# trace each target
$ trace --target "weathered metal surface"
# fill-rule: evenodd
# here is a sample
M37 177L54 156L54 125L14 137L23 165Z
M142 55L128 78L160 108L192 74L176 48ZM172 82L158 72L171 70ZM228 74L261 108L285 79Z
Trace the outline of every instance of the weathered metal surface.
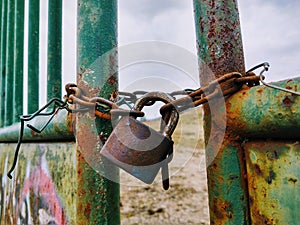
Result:
M101 155L105 157L126 171L144 182L149 184L153 182L159 170L162 166L162 162L173 147L173 141L135 119L131 117L123 117L115 128L101 151Z
M244 59L242 42L237 1L235 0L216 0L212 1L208 0L194 0L195 21L196 27L197 41L198 53L201 63L204 63L212 72L216 77L231 72L244 72ZM213 78L205 76L201 78L201 84L206 84Z
M33 131L26 126L24 130L23 141L49 141L53 140L60 141L58 140L65 141L70 141L75 139L73 131L73 126L72 115L65 110L60 110L55 116L42 133L37 133ZM20 123L16 123L16 124L0 129L0 142L17 142L19 137ZM29 123L38 128L42 127L48 121L49 117L37 117Z
M19 116L23 114L23 69L24 47L24 4L25 4L23 0L16 0L15 21L15 28L14 26L15 34L15 43L14 47L15 51L14 60L14 85L13 94L14 92L13 99L13 121L14 123L19 121Z
M2 107L3 109L2 102L2 91L3 93L2 86L3 83L2 78L2 54L3 56L2 49L3 49L2 45L2 41L3 35L2 36L3 31L2 20L4 12L3 10L2 12L2 7L5 3L5 1L0 1L0 127L2 127L2 122L3 122L1 118L2 118Z
M5 106L5 83L6 57L6 39L7 33L6 35L7 21L7 1L9 0L3 0L5 1L0 1L2 2L2 6L1 11L2 11L1 16L1 47L1 57L0 61L1 65L0 70L1 81L0 88L0 127L4 126Z
M48 2L48 60L47 67L48 71L47 78L47 97L48 101L54 98L61 98L62 68L62 0L52 0Z
M300 97L275 89L263 86L257 86L250 89L246 87L242 90L228 99L229 104L227 104L227 118L228 126L232 133L238 134L241 136L255 138L279 138L283 139L300 138L300 134L299 130L300 124ZM276 85L293 90L298 91L300 90L300 77L291 79L275 83Z
M220 99L211 101L203 107L204 111L204 122L207 166L210 218L211 224L249 224L248 207L248 199L246 187L246 183L244 179L245 171L240 144L237 137L226 131L226 108L224 98L218 98ZM227 73L234 72L238 72L242 73L245 72L243 51L239 19L237 1L233 0L226 1L222 0L213 1L203 0L194 0L195 21L200 71L200 77L201 85L203 86Z
M101 160L99 152L102 145L102 141L109 135L112 129L110 121L103 119L96 119L93 112L89 114L77 114L76 119L77 162L78 187L77 224L120 224L120 202L119 197L118 170L112 165L106 163ZM77 58L78 78L77 83L79 87L83 89L88 97L99 96L114 101L117 95L117 1L95 0L88 1L84 0L78 0L78 6L77 23L78 27ZM108 166L110 170L110 177L105 177L102 170ZM115 181L108 180L109 178Z
M76 213L76 188L77 184L76 173L76 154L74 150L75 146L74 142L69 143L31 144L24 144L25 151L20 152L20 159L17 167L14 173L13 180L8 179L6 174L13 159L15 144L0 144L0 224L10 225L15 224L58 224L62 225L73 224L77 224Z
M248 184L251 220L252 220L252 224L266 224L270 225L275 224L299 224L300 217L299 213L300 191L300 170L299 166L300 154L300 146L299 141L287 141L283 142L277 141L256 141L256 142L247 142L244 147L246 155Z
M39 33L40 5L39 0L29 0L28 6L29 10L28 35L28 93L28 113L30 114L38 110L39 106Z
M239 142L235 142L231 140L231 142L223 145L213 161L208 167L207 170L209 193L209 198L210 216L211 224L248 224L249 222L248 213L247 190L244 178L245 175L243 166L244 164L242 150Z
M12 124L13 122L13 100L14 78L13 74L14 74L14 37L15 11L15 2L13 1L8 1L7 8L7 25L6 36L7 34L6 43L6 59L5 64L6 68L5 73L5 99L4 97L5 104L5 108L4 125L7 126Z

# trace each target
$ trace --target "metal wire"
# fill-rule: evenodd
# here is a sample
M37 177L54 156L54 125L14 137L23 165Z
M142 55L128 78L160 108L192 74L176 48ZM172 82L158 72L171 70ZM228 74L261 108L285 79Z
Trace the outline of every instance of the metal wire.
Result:
M289 89L284 88L271 84L267 83L264 81L265 77L263 74L266 70L267 72L270 66L268 63L266 63L262 66L264 67L262 71L261 71L259 76L260 78L260 82L261 80L262 84L270 88L276 89L284 92L290 93L294 95L300 96L300 93Z
M26 121L29 121L33 119L38 116L51 116L50 118L44 125L41 129L39 129L29 124L27 125L28 127L36 132L41 133L51 121L58 110L63 108L69 111L69 109L67 106L67 100L65 101L60 100L60 99L55 98L50 100L47 104L33 114L25 115L20 116L21 125L20 128L18 141L15 152L14 157L13 163L7 175L10 179L12 179L12 175L11 174L14 170L17 163L19 152L23 137L24 131L24 125ZM43 111L53 104L54 102L54 105L51 111L47 112L44 113Z
M246 72L246 74L247 74L261 67L263 67L263 68L259 75L259 81L264 85L270 88L276 89L285 92L290 93L294 95L300 96L300 93L289 89L284 88L268 83L265 82L265 75L264 77L263 73L269 70L270 66L271 65L267 62L263 62L265 63L257 64L259 65L255 66Z

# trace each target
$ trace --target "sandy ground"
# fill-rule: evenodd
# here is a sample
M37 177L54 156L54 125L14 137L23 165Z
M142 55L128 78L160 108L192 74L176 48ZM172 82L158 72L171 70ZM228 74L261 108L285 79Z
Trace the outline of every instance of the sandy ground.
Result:
M164 224L209 224L208 201L205 164L203 144L203 135L201 109L194 109L185 113L180 116L180 121L173 136L175 144L174 148L175 154L174 158L170 164L170 172L171 176L170 183L170 188L167 192L163 190L159 174L153 184L146 185L124 172L121 172L121 222L126 225L143 224L149 224L153 225ZM154 128L158 126L158 121L151 121L150 126Z

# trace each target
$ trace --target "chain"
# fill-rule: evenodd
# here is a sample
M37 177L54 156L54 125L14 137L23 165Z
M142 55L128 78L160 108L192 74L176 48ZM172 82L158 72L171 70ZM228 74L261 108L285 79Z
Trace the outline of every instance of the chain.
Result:
M38 133L41 133L51 121L56 113L61 109L64 109L71 113L81 113L93 111L97 117L108 120L114 120L119 118L119 116L126 116L143 117L144 115L143 111L132 110L133 106L139 98L148 93L145 91L135 91L134 93L119 91L119 98L117 102L112 102L106 99L99 97L88 97L76 84L66 84L65 89L67 94L64 97L64 101L56 98L51 100L43 107L34 113L33 114L20 116L21 126L17 145L14 158L13 164L7 175L12 178L11 174L16 166L18 155L22 140L25 122L28 122L38 116L50 116L50 117L43 127L39 129L30 124L26 126ZM265 83L263 73L269 69L269 63L262 63L247 71L244 75L238 72L234 72L226 74L204 86L197 89L186 89L167 93L175 99L171 102L164 105L160 108L160 113L164 115L175 107L178 112L204 104L211 100L220 96L229 96L235 93L241 89L244 84L250 87L259 85L259 82L268 87L291 93L300 97L300 93L273 85ZM253 71L263 66L263 68L258 77ZM153 105L158 100L154 98L145 105L149 106ZM52 110L48 112L43 112L46 110L53 105ZM122 104L130 109L121 108ZM175 96L184 96L179 98Z

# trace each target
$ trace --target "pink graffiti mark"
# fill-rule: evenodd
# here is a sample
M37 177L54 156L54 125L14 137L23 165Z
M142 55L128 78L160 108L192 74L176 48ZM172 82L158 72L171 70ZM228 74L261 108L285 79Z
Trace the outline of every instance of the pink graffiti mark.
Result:
M27 195L32 191L36 199L42 200L42 204L37 206L37 210L44 209L48 211L52 218L52 222L61 225L67 225L68 223L63 207L56 192L55 186L51 178L46 171L45 172L42 166L43 158L41 156L38 165L35 169L31 171L29 177L25 179L23 189L19 199L17 211L17 215L19 215L23 201L25 200ZM34 204L40 204L40 202L34 202ZM36 211L37 215L38 217L38 213Z

